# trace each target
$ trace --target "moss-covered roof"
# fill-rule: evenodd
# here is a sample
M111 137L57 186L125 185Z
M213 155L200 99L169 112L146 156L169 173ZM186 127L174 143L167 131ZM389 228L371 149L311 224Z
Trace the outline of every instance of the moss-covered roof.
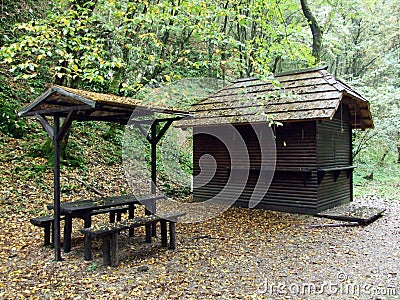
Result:
M189 114L178 109L166 107L167 106L151 103L144 104L141 100L109 94L105 94L70 88L68 87L54 85L49 88L33 102L19 112L19 116L29 116L39 114L43 116L48 116L57 114L65 118L72 110L76 113L74 120L82 121L89 120L117 122L123 124L127 124L131 115L135 111L141 110L145 114L152 114L156 113L165 114L175 114L185 116Z
M341 104L348 106L351 116L352 128L374 128L368 101L348 85L337 79L326 71L326 67L309 69L277 74L272 81L265 81L254 78L240 79L207 98L193 105L189 111L194 114L194 118L178 122L183 126L200 126L224 124L236 124L252 122L265 122L268 118L275 121L284 122L332 119Z

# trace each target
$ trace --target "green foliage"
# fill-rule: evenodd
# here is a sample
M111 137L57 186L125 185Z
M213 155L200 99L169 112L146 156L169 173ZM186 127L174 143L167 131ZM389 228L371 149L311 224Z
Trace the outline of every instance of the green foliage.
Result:
M357 158L356 154L361 153L361 155L366 152L372 153L377 152L376 156L373 160L379 160L379 156L381 157L386 151L397 152L397 146L400 146L400 129L398 125L400 121L400 104L398 100L400 97L400 89L393 86L382 85L382 86L369 87L364 84L357 83L360 85L357 89L363 93L371 102L371 110L374 120L375 129L364 132L356 131L354 132L355 150L354 156Z
M354 162L357 167L354 178L356 185L355 189L356 193L375 193L382 196L394 198L396 186L394 182L398 181L397 148L400 144L399 113L400 82L399 78L400 62L400 41L398 37L398 29L400 21L399 9L400 5L399 0L355 1L336 0L332 1L321 0L313 3L324 28L323 60L329 64L332 73L345 79L370 101L372 114L375 126L373 130L353 131L354 145L353 153ZM374 179L366 179L372 174ZM382 189L376 189L379 185Z
M88 8L77 6L77 9L63 9L61 3L57 10L47 15L45 19L31 21L31 22L18 24L15 30L22 33L18 40L1 49L1 53L5 62L13 66L10 70L24 72L20 77L25 78L31 78L36 76L42 72L47 72L50 68L50 73L57 79L67 78L72 86L72 81L78 78L83 81L96 82L103 82L105 74L110 73L110 68L123 66L120 60L114 57L106 57L111 53L105 49L105 38L100 38L96 33L88 29L95 27L95 21L92 17L92 10ZM67 82L61 82L67 84Z
M26 0L22 1L16 0L2 0L0 8L0 46L11 41L18 37L12 30L15 23L21 22L25 22L43 15L47 11L52 9L52 2L41 0Z
M398 74L399 66L400 42L398 38L398 31L400 19L399 0L357 1L336 0L332 1L321 0L314 3L316 9L323 24L325 37L323 59L334 73L348 79L355 80L362 78L364 83L371 86L383 84L396 85L400 84Z
M398 190L400 186L399 176L400 172L400 165L397 161L397 152L390 150L382 162L381 160L383 151L379 151L380 146L379 143L373 143L369 149L363 153L360 160L358 161L354 176L354 189L355 195L363 196L366 195L377 195L386 199L399 200L398 194ZM373 171L373 180L364 178Z
M400 88L396 88L392 86L381 86L369 87L364 85L359 87L366 97L371 100L371 108L374 119L375 129L367 131L354 131L354 145L355 163L357 167L354 178L356 193L360 195L371 194L379 195L386 198L393 199L397 199L399 184L400 165L397 161L398 155L398 148L400 145L400 129L398 125L400 121L400 104L398 100L400 96ZM374 178L369 178L371 174Z
M133 94L147 83L169 81L189 76L236 77L257 74L267 74L276 61L295 62L304 66L311 61L309 46L303 42L302 29L303 24L297 15L298 3L294 1L277 2L273 1L245 1L241 3L234 1L190 1L176 2L170 1L104 1L88 2L83 5L73 1L60 2L57 7L43 18L17 25L14 30L17 38L0 49L0 53L3 63L10 65L13 72L21 72L18 76L24 78L31 78L41 74L51 74L56 82L72 86L81 86L90 85L101 91L111 91L118 94Z
M0 131L8 135L16 138L20 138L23 136L25 123L24 120L17 118L16 111L17 101L23 94L19 91L15 91L10 88L5 84L0 85ZM0 79L4 84L6 81L6 77L0 75Z
M153 99L144 94L154 92L154 88L186 77L215 77L225 79L255 75L268 76L270 72L303 67L311 63L311 38L307 24L301 13L299 1L268 1L258 0L232 1L190 0L178 1L135 1L121 0L78 1L66 0L56 2L3 0L0 18L0 130L10 136L19 138L28 133L25 120L16 118L16 111L43 91L44 83L49 81L85 89ZM309 4L324 29L324 37L322 59L338 77L343 77L370 99L376 130L354 133L355 162L358 166L355 178L356 183L368 186L374 183L393 182L383 170L398 174L397 166L394 162L400 138L399 122L400 76L400 44L398 36L400 0L371 1L320 0ZM89 162L87 152L109 164L120 163L123 129L117 125L89 123L74 124L69 145L63 163L84 169ZM48 157L51 165L51 141L33 134L30 138L30 155ZM180 149L171 149L171 154L176 150L178 159L183 167L184 174L190 174L192 157ZM170 98L165 104L188 108L184 98ZM41 172L50 166L32 165L26 173ZM163 170L165 162L158 161L162 175L161 180L168 181L168 175ZM12 75L26 80L12 81L6 70L12 71ZM374 181L362 179L374 169ZM31 130L36 131L39 125L30 125ZM170 185L166 189L173 191L176 186Z
M87 269L88 272L93 272L97 271L98 267L98 263L97 262L93 262Z
M6 103L2 103L0 109L0 131L1 131L6 134L16 138L21 138L23 135L23 129L24 123L21 119L17 119L17 117L15 113L15 110Z

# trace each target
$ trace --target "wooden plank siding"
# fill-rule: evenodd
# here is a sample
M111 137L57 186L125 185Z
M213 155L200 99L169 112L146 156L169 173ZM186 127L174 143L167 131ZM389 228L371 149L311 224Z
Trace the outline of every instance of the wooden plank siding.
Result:
M352 177L347 178L347 172L342 171L336 181L332 172L327 172L320 184L318 184L317 173L318 168L325 168L351 165L351 131L348 121L348 114L342 121L338 112L333 120L320 122L316 121L291 123L285 124L281 127L276 128L276 167L272 182L268 189L264 181L258 182L261 186L257 196L263 199L256 208L270 209L282 211L313 214L333 206L348 202L352 199ZM194 133L194 177L196 187L196 176L200 173L199 160L202 155L208 154L214 157L217 167L216 171L211 181L205 185L194 189L194 200L199 201L209 200L220 192L228 182L231 171L231 153L237 149L228 150L226 146L216 138L205 134L198 134ZM239 197L234 205L247 207L259 177L264 175L262 169L262 163L258 141L250 125L234 126L246 143L250 159L250 168L248 168L248 179L244 187L242 182L235 182L235 177L229 188L231 197ZM213 170L212 166L205 164L202 169ZM246 168L245 162L238 162L239 166ZM264 158L264 164L271 164L268 158ZM255 128L268 125L257 124ZM342 113L347 114L345 107Z
M276 170L271 184L267 192L266 180L260 180L261 188L258 195L262 200L257 207L259 208L293 212L313 213L317 212L317 182L316 163L317 159L316 146L316 122L302 122L295 124L276 128ZM208 200L217 195L227 183L229 178L231 165L229 151L217 138L204 134L198 134L194 134L194 185L196 186L196 176L200 173L199 160L202 155L208 154L213 156L218 167L212 180L207 184L201 187L195 188L193 194L196 201ZM250 158L250 166L248 179L242 192L242 182L234 182L230 187L231 195L238 197L235 205L248 207L248 203L260 175L265 176L271 173L260 170L262 165L270 164L269 157L264 158L264 164L261 164L260 149L257 139L250 125L241 125L235 127L246 142L247 147ZM255 128L267 125L267 123L256 125ZM208 170L213 168L206 165ZM246 165L239 161L239 165Z
M348 166L352 166L352 142L351 129L349 122L351 117L347 106L341 106L337 111L334 117L331 121L323 121L317 123L317 168L330 168ZM318 212L328 208L352 201L352 171L349 177L346 171L341 171L336 181L333 172L327 172L318 187Z

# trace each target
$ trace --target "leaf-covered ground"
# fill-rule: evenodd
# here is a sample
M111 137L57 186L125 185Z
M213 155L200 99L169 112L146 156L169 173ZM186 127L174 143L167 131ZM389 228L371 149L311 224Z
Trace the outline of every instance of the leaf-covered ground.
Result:
M45 211L45 205L52 201L52 172L46 171L35 177L35 167L44 163L38 158L21 157L26 149L21 141L1 136L0 201L0 299L211 299L398 299L400 295L400 206L398 202L371 197L355 200L375 206L385 206L387 210L382 218L365 227L328 227L310 228L310 225L335 222L310 216L239 208L232 208L215 218L202 223L177 225L177 250L171 251L160 247L159 236L152 245L145 244L143 230L139 229L134 239L129 239L125 233L120 236L120 265L115 268L102 266L100 244L95 244L93 262L83 261L83 239L78 229L82 224L77 221L74 225L72 252L63 255L63 262L54 262L54 249L42 246L42 229L31 226L29 219ZM75 179L90 179L90 183L100 190L112 194L126 188L121 170L117 168L112 168L102 161L94 161L87 174L83 175L75 169L64 169L63 174L65 200L71 200L81 197L94 197L93 193Z

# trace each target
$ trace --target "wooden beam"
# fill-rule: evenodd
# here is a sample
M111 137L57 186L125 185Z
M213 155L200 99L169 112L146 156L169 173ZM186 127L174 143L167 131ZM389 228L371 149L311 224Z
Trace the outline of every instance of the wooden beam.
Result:
M51 139L54 139L54 130L52 126L50 125L45 116L43 116L39 114L35 114L36 117L46 132L47 132Z
M164 135L168 129L171 125L174 120L170 120L172 119L168 120L167 120L163 127L161 129L155 137L152 138L155 138L155 143L157 144ZM156 121L156 124L159 124L159 121Z
M161 118L157 119L139 120L132 120L133 123L138 124L145 124L150 125L154 122L155 122L161 123L160 122L175 121L180 120L184 117L175 117L171 118Z
M148 131L144 128L142 124L138 123L135 123L135 125L139 130L142 135L146 137L146 140L150 143L152 143L152 138L150 133L148 133Z
M24 114L24 116L35 116L39 114L42 115L51 115L65 113L72 111L92 110L93 108L87 105L83 105L79 106L73 106L57 108L47 109L43 109L35 111L30 111Z
M65 120L56 138L57 138L59 142L61 142L71 125L77 113L77 112L75 109L74 111L70 111L65 119Z

